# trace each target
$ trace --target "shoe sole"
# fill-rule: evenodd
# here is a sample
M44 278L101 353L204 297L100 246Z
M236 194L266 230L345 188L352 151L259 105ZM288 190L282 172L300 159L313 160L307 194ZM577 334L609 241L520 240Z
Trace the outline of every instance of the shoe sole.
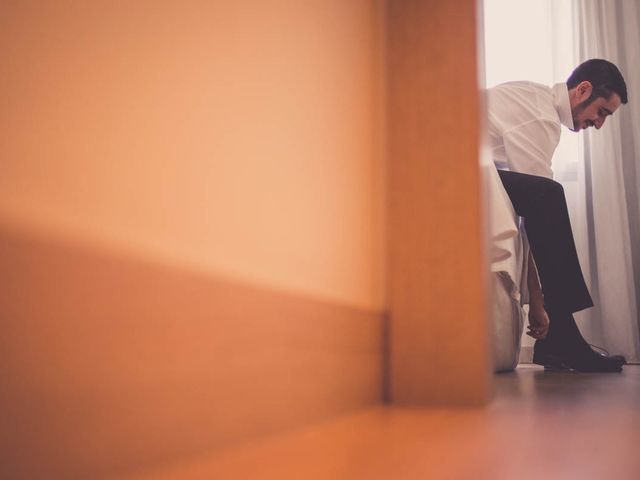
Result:
M534 353L533 363L544 367L545 371L554 372L562 372L573 371L585 373L618 373L622 371L622 365L607 367L608 368L598 367L592 367L588 366L584 367L574 367L564 361L561 357L551 354L538 354Z

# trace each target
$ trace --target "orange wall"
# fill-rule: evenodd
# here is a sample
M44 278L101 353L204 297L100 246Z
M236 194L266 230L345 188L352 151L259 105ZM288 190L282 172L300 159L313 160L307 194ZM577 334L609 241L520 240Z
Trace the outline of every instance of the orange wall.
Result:
M4 64L0 74L0 221L54 230L65 235L202 269L227 277L366 308L383 307L383 212L381 111L379 103L378 10L375 1L358 0L164 1L111 2L107 1L76 2L57 0L0 3L0 56Z

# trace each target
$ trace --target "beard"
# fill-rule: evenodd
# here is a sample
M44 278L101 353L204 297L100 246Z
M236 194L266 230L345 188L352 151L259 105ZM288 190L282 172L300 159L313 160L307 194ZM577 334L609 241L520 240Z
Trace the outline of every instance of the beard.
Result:
M572 110L572 118L574 127L572 131L576 132L580 131L579 125L581 122L577 116L584 111L597 97L593 95L576 106ZM588 121L587 126L593 126L592 122Z
M579 132L580 128L579 124L581 123L578 117L579 114L582 113L588 104L585 103L589 100L584 100L586 101L582 102L572 109L573 129L571 129L575 132Z

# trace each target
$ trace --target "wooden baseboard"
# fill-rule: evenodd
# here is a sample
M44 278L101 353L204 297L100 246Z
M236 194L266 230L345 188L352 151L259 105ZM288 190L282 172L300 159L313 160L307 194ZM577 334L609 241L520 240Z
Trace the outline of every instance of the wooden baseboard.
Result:
M3 386L0 398L0 478L83 478L158 463L211 450L276 431L282 431L380 403L383 395L383 314L251 286L117 254L50 237L0 228L0 321L0 368Z

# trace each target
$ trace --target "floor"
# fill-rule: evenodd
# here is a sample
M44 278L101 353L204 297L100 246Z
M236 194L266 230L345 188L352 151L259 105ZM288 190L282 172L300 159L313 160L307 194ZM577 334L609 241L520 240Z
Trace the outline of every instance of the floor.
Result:
M130 480L251 479L394 479L546 479L635 479L640 477L640 366L632 365L619 374L589 374L546 372L539 367L521 366L513 373L496 375L496 398L487 409L432 409L380 407L305 430L264 440L178 465L126 477Z

